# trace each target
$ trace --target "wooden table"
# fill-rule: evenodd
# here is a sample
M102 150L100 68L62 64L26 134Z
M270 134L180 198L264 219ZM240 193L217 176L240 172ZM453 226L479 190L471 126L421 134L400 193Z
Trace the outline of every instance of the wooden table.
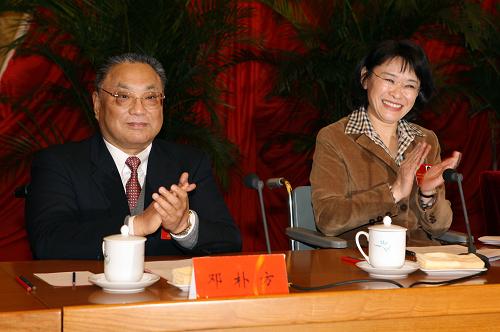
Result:
M0 263L0 331L23 330L30 331L35 327L41 331L61 331L62 327L62 312L60 307L53 308L49 308L35 296L27 291L16 282L15 277L16 275L11 268L11 263ZM27 262L28 265L33 263Z
M122 330L145 331L205 330L272 331L292 331L317 329L328 330L386 330L397 331L428 330L443 331L447 330L486 329L500 326L500 262L494 262L487 274L459 285L437 287L433 286L400 289L390 283L359 283L322 291L310 292L293 291L287 295L187 301L187 294L170 285L163 279L147 288L145 292L134 294L107 294L96 286L53 288L35 277L31 273L63 271L86 270L97 273L102 273L102 262L92 261L33 261L25 262L0 263L0 274L12 277L21 274L29 277L38 288L29 295L16 283L0 289L1 297L13 287L19 290L14 297L30 297L34 302L26 304L26 309L47 309L35 311L59 310L62 314L62 326L64 331L109 331ZM369 279L368 274L355 266L341 261L343 255L358 256L352 249L321 250L288 252L286 258L290 282L304 286L313 286L354 279ZM418 270L405 279L397 280L406 287L417 280L432 280L424 273ZM15 313L24 312L22 304L15 304ZM4 305L2 315L12 311Z

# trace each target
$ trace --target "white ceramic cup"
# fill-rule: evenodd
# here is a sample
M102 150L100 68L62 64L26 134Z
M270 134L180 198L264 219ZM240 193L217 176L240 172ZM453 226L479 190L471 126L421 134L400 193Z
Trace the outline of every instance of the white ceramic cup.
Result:
M104 237L102 245L102 249L104 257L104 274L107 281L112 282L137 282L142 279L144 271L144 254L146 237L119 234Z
M368 263L374 268L387 269L397 269L402 267L405 261L406 245L406 228L391 224L390 217L385 217L383 225L376 225L368 227L369 233L360 230L356 235L355 239L357 247ZM361 246L359 240L360 236L366 236L369 244L369 255L366 255Z

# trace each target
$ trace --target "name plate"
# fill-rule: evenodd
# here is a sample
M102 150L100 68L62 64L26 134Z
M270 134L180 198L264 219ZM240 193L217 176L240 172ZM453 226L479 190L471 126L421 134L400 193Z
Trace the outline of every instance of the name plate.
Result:
M193 274L191 280L189 299L201 299L221 297L250 296L276 294L288 294L289 292L286 266L284 254L266 254L264 255L246 255L211 257L198 257L192 259L193 265Z

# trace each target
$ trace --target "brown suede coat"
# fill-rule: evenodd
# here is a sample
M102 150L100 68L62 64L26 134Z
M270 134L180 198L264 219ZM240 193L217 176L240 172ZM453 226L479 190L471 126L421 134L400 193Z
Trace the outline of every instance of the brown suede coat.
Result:
M364 134L345 135L345 127L348 121L346 117L322 129L318 133L310 178L312 190L312 201L318 229L325 234L336 236L340 234L342 238L352 241L357 231L367 228L356 228L373 220L380 220L387 214L393 215L393 223L407 228L407 245L427 245L438 244L432 238L442 235L449 227L452 221L452 213L449 201L445 200L444 185L438 188L436 204L425 211L420 207L417 186L415 181L411 194L396 204L388 186L394 182L399 168L390 155L381 147L377 145ZM424 163L433 165L440 162L440 147L436 135L430 130L417 126L425 134L424 138L417 136L405 152L405 155L411 151L419 141L425 141L432 147Z

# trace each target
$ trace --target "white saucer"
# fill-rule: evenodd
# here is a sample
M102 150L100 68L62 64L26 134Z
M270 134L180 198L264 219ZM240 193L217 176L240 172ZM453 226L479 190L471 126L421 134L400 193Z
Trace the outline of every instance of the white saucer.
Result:
M393 268L385 269L375 268L370 265L367 261L363 261L356 263L356 266L365 271L368 272L370 276L375 278L396 279L402 279L407 277L409 273L416 271L419 267L418 263L411 261L406 260L402 268L397 269Z
M434 269L431 270L427 269L420 269L424 272L430 276L437 277L458 277L470 275L487 270L487 268L479 268L475 269L438 269L440 270Z
M95 274L89 277L90 282L99 286L102 287L105 292L114 293L134 293L141 292L147 287L158 281L160 277L154 274L144 273L142 279L137 282L111 282L107 281L103 273L99 274Z
M123 304L140 302L144 302L159 301L161 297L157 294L155 294L153 290L147 289L141 292L131 293L110 293L102 290L102 289L98 289L89 294L88 300L90 303L103 304Z

